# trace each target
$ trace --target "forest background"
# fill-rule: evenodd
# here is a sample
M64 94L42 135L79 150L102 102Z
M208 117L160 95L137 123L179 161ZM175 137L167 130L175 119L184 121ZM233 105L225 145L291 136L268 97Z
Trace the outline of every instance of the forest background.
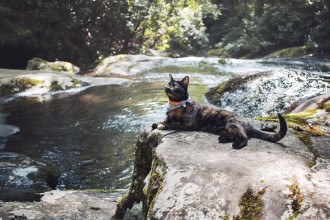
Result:
M69 61L85 69L91 68L102 58L111 55L123 53L137 54L149 52L153 50L166 52L179 55L215 55L223 57L248 58L258 58L282 48L299 47L316 56L327 57L330 53L330 0L324 0L125 0L28 0L12 1L0 0L0 68L24 68L28 60L34 57L39 57L50 61L59 60Z

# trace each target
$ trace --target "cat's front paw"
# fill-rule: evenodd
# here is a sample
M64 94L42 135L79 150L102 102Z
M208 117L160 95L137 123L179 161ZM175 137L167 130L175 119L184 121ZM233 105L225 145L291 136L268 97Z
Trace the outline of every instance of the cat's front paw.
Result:
M162 124L160 123L155 123L153 124L152 125L152 130L156 129L161 130L162 130L166 127Z
M157 129L158 123L153 123L151 127L152 127L152 130Z

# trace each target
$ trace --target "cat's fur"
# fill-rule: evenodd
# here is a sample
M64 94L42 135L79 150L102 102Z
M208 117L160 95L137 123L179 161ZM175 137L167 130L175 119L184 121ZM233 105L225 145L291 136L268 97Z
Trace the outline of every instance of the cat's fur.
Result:
M232 146L236 149L242 148L247 145L249 138L255 138L270 142L276 142L282 139L287 134L287 125L284 118L281 114L277 114L280 121L280 130L275 133L269 133L263 132L254 128L248 123L241 120L239 118L235 113L207 105L201 105L194 101L190 101L188 91L189 77L185 76L181 81L175 81L170 73L170 82L165 86L165 91L169 99L169 106L166 120L162 122L153 124L152 129L169 130L203 131L219 135L218 139L220 143L234 142Z

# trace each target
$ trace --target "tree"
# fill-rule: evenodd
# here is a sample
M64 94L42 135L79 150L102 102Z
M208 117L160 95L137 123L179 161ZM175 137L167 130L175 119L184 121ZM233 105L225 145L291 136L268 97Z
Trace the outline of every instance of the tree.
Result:
M315 23L313 27L311 29L308 36L308 44L311 49L321 54L322 55L330 54L330 2L326 0L321 0L319 1L313 1L312 4L315 8Z
M135 34L133 40L134 44L142 45L142 49L149 48L153 48L158 50L177 49L184 51L190 51L195 48L199 48L208 44L208 39L205 32L206 28L202 20L208 16L215 18L220 14L220 12L216 4L212 4L211 1L189 0L157 0L153 1L129 0L129 10L133 17L131 25L131 29Z
M1 66L6 67L17 66L24 67L27 60L33 57L38 56L48 60L53 60L60 59L70 61L86 68L94 63L100 55L107 55L125 50L131 34L127 25L128 14L126 2L115 0L100 0L86 1L72 0L66 1L34 0L8 1L2 0L0 6L0 22L1 28L0 32Z
M228 29L212 41L215 43L220 42L221 47L231 56L238 57L247 56L252 57L261 56L278 49L288 47L305 45L309 37L312 39L314 35L310 33L315 25L323 23L320 18L318 22L316 19L318 11L315 8L316 1L302 0L257 0L235 1L224 0L223 3L229 10L228 17L221 16L219 20L224 19L224 27ZM318 27L324 31L325 26L321 25ZM324 35L320 38L326 39Z

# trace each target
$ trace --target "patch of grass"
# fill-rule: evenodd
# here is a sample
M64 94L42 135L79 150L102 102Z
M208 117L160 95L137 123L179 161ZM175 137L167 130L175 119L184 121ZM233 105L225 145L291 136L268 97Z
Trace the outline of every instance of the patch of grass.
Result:
M248 188L246 192L243 195L240 201L239 205L241 208L240 215L235 216L234 215L233 220L256 220L261 219L263 210L263 203L261 199L262 196L265 192L265 188L256 193L250 188Z

